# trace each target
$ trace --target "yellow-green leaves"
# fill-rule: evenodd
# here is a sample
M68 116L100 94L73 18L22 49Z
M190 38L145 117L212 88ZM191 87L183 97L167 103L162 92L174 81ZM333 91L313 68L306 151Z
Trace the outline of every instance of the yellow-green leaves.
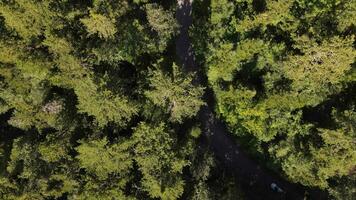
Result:
M289 9L291 8L293 1L278 0L278 1L273 0L269 0L267 1L266 2L267 6L266 11L260 13L255 16L251 17L247 17L243 20L238 22L236 29L236 31L241 32L243 35L246 31L246 33L252 29L261 28L262 30L266 30L267 26L285 25L287 24L282 24L288 22L291 18L291 14L290 16ZM288 24L289 26L292 24Z
M356 0L348 0L346 1L345 2L345 9L341 10L343 11L338 14L339 23L338 21L338 27L340 31L345 31L346 29L356 25Z
M243 63L250 62L258 56L260 56L261 60L267 60L266 56L270 56L268 50L271 50L267 43L261 40L254 39L252 40L246 40L240 41L234 48L234 44L230 43L220 44L218 47L212 48L212 56L208 59L209 63L209 67L208 76L210 81L215 83L221 79L225 81L233 81L233 76L237 71L241 70Z
M170 12L165 10L160 6L156 4L147 4L146 7L146 13L148 22L151 27L159 36L159 37L163 39L162 41L163 43L162 45L166 43L176 32L178 27L178 25L174 17L173 13Z
M354 134L355 128L347 117L332 118L331 108L341 111L350 106L355 98L354 92L355 82L355 57L356 57L354 32L355 0L297 0L293 1L279 0L253 1L244 0L226 1L212 1L210 7L209 36L208 46L209 50L205 59L208 71L208 80L215 92L217 103L216 111L229 126L234 133L242 137L253 138L257 141L251 146L257 153L260 142L269 147L269 154L275 158L274 163L278 163L285 173L291 180L310 186L329 188L333 180L347 175L355 162ZM348 116L353 115L348 111Z
M123 127L131 118L131 117L137 113L137 108L135 103L129 101L125 96L121 96L117 94L113 94L110 90L102 90L95 85L95 83L88 77L82 79L82 81L75 81L75 92L78 97L79 104L77 106L80 112L87 113L91 116L94 116L96 120L100 126L104 126L110 122L114 122Z
M85 142L83 141L81 145L77 149L79 154L77 157L79 160L81 167L87 170L97 176L101 179L106 179L111 174L117 173L120 174L124 174L128 173L128 170L132 167L132 163L130 151L131 144L130 141L121 141L118 143L112 145L108 144L108 140L104 138L104 139Z
M145 123L140 123L134 130L133 138L136 144L134 151L135 153L135 159L143 176L142 185L152 198L160 198L163 200L169 200L178 199L182 194L184 190L184 182L182 178L182 168L188 164L186 160L179 155L179 151L175 150L177 144L174 135L162 122L156 126L149 125Z
M115 24L115 20L105 16L101 14L95 13L92 11L90 11L89 17L81 19L81 21L85 26L88 32L89 36L97 34L100 38L106 39L113 38L116 32L117 32Z
M174 55L167 46L172 43L178 27L175 17L175 2L165 2L114 0L71 1L66 0L0 0L0 161L0 199L12 200L19 199L31 199L122 200L151 199L175 200L181 198L184 191L183 168L189 164L188 155L192 153L195 140L192 136L187 136L187 141L178 141L172 126L179 126L188 118L195 116L203 102L201 98L204 89L192 85L193 76L184 74L175 68L170 75L163 73L164 66L150 74L148 67L161 58L165 61L174 59ZM159 111L160 116L158 120L145 116L153 110ZM138 123L143 120L149 121L153 124Z
M282 63L282 69L284 76L292 81L291 85L293 90L300 95L306 95L312 98L317 98L321 100L310 101L312 104L319 103L327 95L333 94L339 90L347 72L351 69L351 64L355 61L356 53L352 46L353 40L349 39L334 38L325 41L320 45L314 44L309 40L306 41L305 45L301 46L304 55L297 55L289 57L288 61Z
M160 107L165 112L170 114L170 120L174 122L182 123L183 119L192 117L198 112L200 108L205 103L201 100L203 93L203 87L193 87L192 82L193 77L190 75L184 76L174 63L173 65L173 70L175 70L172 76L165 74L159 70L153 71L150 78L150 84L151 90L145 92L146 97L155 105Z
M44 1L39 2L31 0L15 0L13 4L10 5L2 3L0 5L0 14L5 18L5 22L7 26L11 29L15 30L23 39L28 41L33 37L37 37L43 34L44 28L50 26L53 14L49 9L49 3Z

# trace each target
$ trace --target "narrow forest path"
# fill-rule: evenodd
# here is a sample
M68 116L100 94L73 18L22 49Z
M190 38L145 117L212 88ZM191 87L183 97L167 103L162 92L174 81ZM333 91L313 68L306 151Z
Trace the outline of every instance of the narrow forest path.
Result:
M246 195L247 200L257 200L261 199L268 200L277 200L281 199L292 200L300 200L304 199L305 188L297 184L290 183L276 174L264 167L259 166L257 162L250 158L248 154L242 150L228 131L222 122L215 118L213 110L214 106L214 93L208 89L203 99L209 104L201 109L199 116L200 122L203 128L203 134L207 139L208 144L219 162L221 162L228 173L236 177L236 179L242 187ZM198 84L204 85L204 76L202 68L195 64L193 51L191 47L191 42L189 36L189 28L192 23L192 4L191 0L178 0L179 7L176 13L176 17L180 25L180 34L176 40L176 54L184 70L188 72L196 72L198 76ZM271 183L276 183L279 187L283 189L284 193L274 192L271 188ZM313 195L310 199L324 199Z

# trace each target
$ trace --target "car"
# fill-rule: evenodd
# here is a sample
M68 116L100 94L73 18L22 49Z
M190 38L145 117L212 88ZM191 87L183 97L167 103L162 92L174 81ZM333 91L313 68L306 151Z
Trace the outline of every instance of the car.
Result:
M284 191L275 183L271 183L271 185L270 185L272 190L279 193L283 193Z

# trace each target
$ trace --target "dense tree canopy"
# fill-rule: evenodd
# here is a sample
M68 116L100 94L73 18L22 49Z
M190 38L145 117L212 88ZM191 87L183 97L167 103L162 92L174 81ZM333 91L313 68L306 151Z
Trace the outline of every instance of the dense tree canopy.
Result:
M339 1L335 0L320 1L292 0L288 1L272 0L260 1L244 0L240 1L220 0L212 0L210 5L211 11L207 16L207 21L199 21L199 11L196 12L196 27L204 26L209 28L204 32L193 28L192 35L205 35L209 40L202 41L198 37L195 41L195 45L199 50L196 55L204 58L210 85L214 90L217 102L216 112L227 123L234 134L251 141L248 145L254 151L264 155L273 165L291 180L307 186L312 186L334 190L336 179L340 183L351 178L355 168L356 158L354 117L355 113L355 33L356 1L352 0ZM201 1L197 1L195 5L203 7Z
M208 105L203 99L205 89L212 89L215 99L215 114L226 123L230 131L251 154L290 181L309 187L326 190L336 199L353 199L355 195L356 153L356 73L355 66L356 0L193 0L193 24L190 31L196 65L196 73L187 72L177 54L175 46L180 34L176 16L177 1L132 0L0 0L0 199L94 199L112 200L157 199L167 200L186 199L198 200L221 199L232 200L245 198L239 182L225 173L223 164L215 159L204 138L207 134L198 119L201 108ZM205 78L208 83L204 86L197 84Z
M167 54L169 46L178 32L178 27L175 17L176 2L159 3L151 1L54 1L16 0L14 1L1 1L0 6L0 104L2 116L0 136L1 161L0 170L0 199L153 199L177 199L183 195L187 175L183 175L183 169L188 167L190 158L194 151L195 139L189 135L189 131L182 132L180 138L174 127L195 116L203 102L201 98L204 88L191 86L193 75L182 74L181 70L173 63L174 55Z

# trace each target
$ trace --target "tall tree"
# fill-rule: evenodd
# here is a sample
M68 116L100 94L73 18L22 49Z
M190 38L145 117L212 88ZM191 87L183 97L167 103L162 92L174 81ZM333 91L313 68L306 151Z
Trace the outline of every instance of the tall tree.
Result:
M277 0L255 1L218 1L213 0L210 5L211 11L208 25L207 23L209 40L197 40L196 44L208 41L208 52L204 54L209 82L213 88L217 99L216 110L220 117L225 120L235 135L255 141L250 148L261 153L268 152L274 160L276 170L282 168L284 174L294 181L309 186L316 186L323 188L335 187L333 180L348 176L354 168L355 150L351 142L355 140L355 129L341 128L349 119L340 120L337 116L344 112L349 114L354 112L353 103L355 78L354 74L355 50L354 30L355 22L351 22L355 15L351 13L355 4L355 0L339 1L334 0L326 1L281 1Z

